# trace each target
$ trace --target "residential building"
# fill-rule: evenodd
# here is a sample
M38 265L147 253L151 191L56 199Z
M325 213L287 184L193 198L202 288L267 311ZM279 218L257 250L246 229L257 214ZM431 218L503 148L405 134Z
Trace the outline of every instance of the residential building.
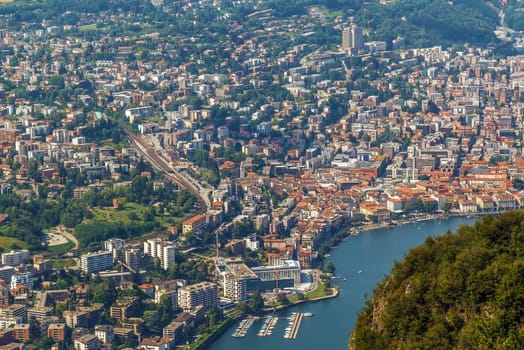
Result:
M88 334L79 338L74 341L74 349L77 350L98 350L101 348L99 339L94 335L90 334Z
M0 311L0 315L4 317L8 317L21 318L22 322L26 321L26 308L24 305L12 304L1 308Z
M157 238L151 239L144 242L144 254L149 255L154 258L159 258L161 267L166 270L171 266L175 264L175 246L173 242L166 241L162 239Z
M202 305L206 310L211 307L217 305L219 300L218 295L218 287L215 283L207 282L203 282L194 284L183 287L178 290L178 304L184 311L188 312L194 309L199 305Z
M106 251L113 252L113 250L124 246L125 244L125 240L118 238L114 238L104 241L104 250Z
M55 342L57 342L64 341L65 337L65 323L53 323L48 326L48 330L47 335Z
M201 214L198 214L186 220L182 223L182 231L184 235L189 234L187 233L192 232L196 234L201 234L203 230L207 227L207 221L205 216Z
M1 257L2 263L2 265L17 266L25 263L29 258L29 251L27 250L21 250L17 251L11 250L11 251L7 253L3 253Z
M144 350L169 350L171 349L172 339L157 337L159 336L152 338L147 338L143 339L139 346L139 349Z
M110 270L113 266L113 256L111 252L103 251L98 251L100 252L90 253L86 254L81 257L81 269L87 274L96 273L101 271Z
M25 272L23 273L16 273L12 276L11 277L11 282L10 286L11 290L12 290L22 285L26 287L30 290L34 289L33 288L33 274L30 272Z
M223 287L224 297L234 301L243 301L247 299L247 281L257 279L257 275L239 258L223 259L218 266L218 269L223 278Z
M1 266L0 269L0 279L7 283L10 283L11 279L11 277L15 274L15 270L14 267L10 266Z
M132 317L135 312L138 305L138 298L134 297L127 297L122 299L117 300L114 305L110 309L110 316L118 321L122 321L130 317Z
M69 328L73 328L80 327L87 328L88 326L88 315L86 312L73 310L68 310L63 312L63 317L66 324Z
M102 343L107 344L111 343L113 341L114 337L114 327L111 325L99 325L95 326L95 335Z
M22 342L26 342L30 340L32 335L30 332L30 325L26 323L22 323L24 324L16 324L13 326L14 332L14 339L19 341ZM38 335L33 335L36 336Z

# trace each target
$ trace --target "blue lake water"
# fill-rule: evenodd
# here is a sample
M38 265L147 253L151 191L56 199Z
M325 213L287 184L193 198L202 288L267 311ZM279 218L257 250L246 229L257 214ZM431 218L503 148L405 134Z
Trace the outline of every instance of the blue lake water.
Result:
M363 232L356 236L351 236L330 252L330 257L336 268L336 275L342 277L332 282L341 287L341 292L337 298L311 303L302 304L274 314L276 316L287 317L293 312L313 312L313 317L303 318L297 338L292 340L283 338L285 328L289 325L286 319L280 319L271 335L263 337L256 336L263 324L263 320L256 320L244 338L231 337L238 323L226 331L207 349L228 350L327 350L348 349L349 335L355 325L357 314L364 306L366 298L371 296L374 288L390 271L395 261L401 260L410 249L423 243L426 237L442 234L449 230L454 231L462 224L473 224L476 218L455 218L415 223L399 227Z

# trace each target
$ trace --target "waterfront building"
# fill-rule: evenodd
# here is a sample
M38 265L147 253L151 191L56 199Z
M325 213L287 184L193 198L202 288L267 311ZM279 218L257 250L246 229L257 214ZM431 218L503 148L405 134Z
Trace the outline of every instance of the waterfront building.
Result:
M200 282L200 283L189 285L183 287L178 290L178 304L185 312L189 312L197 307L197 306L202 305L205 310L213 306L217 306L219 301L218 292L218 287L215 283L207 282Z
M163 337L173 339L174 343L175 342L182 337L185 324L181 322L175 320L163 328Z
M296 287L300 284L300 265L298 261L292 260L285 260L282 265L274 266L260 266L252 268L253 273L257 276L258 280L252 281L248 284L248 290L255 290L259 287L264 290L279 288Z
M143 339L139 346L140 350L169 350L171 349L172 339L166 338L162 338L158 336L156 337Z
M111 252L105 251L98 251L100 252L90 253L86 254L81 257L81 269L87 274L95 273L106 270L110 270L113 265L113 256Z

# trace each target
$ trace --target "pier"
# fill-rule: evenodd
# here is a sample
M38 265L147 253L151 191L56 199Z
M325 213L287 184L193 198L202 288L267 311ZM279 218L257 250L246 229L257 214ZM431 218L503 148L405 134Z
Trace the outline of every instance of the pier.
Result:
M293 313L289 320L289 325L286 329L285 331L284 338L289 339L294 339L297 337L298 333L304 314L302 313Z
M290 334L289 339L294 339L297 337L298 333L301 323L303 317L303 313L298 313L294 322L293 323Z
M278 320L278 318L273 316L269 316L265 321L261 329L260 330L257 335L260 336L266 336L271 335L274 328Z
M233 337L244 337L252 324L254 320L254 316L248 316L246 319L242 320L236 330L233 334Z

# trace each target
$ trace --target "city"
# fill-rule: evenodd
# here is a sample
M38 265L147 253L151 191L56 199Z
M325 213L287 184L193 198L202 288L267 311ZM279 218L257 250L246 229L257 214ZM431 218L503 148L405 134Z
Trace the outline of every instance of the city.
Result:
M477 45L410 47L402 35L390 41L374 40L368 30L352 22L347 13L333 13L320 6L307 6L303 15L287 15L250 1L232 1L227 8L219 1L132 2L127 6L116 2L68 11L55 21L36 9L29 19L2 12L0 19L0 115L0 246L2 250L0 272L0 349L21 349L25 342L39 349L169 349L202 341L248 313L256 314L312 298L335 297L339 291L329 280L335 270L326 257L332 245L346 236L379 227L393 227L417 220L496 213L524 208L524 121L524 55L496 55L494 47Z

